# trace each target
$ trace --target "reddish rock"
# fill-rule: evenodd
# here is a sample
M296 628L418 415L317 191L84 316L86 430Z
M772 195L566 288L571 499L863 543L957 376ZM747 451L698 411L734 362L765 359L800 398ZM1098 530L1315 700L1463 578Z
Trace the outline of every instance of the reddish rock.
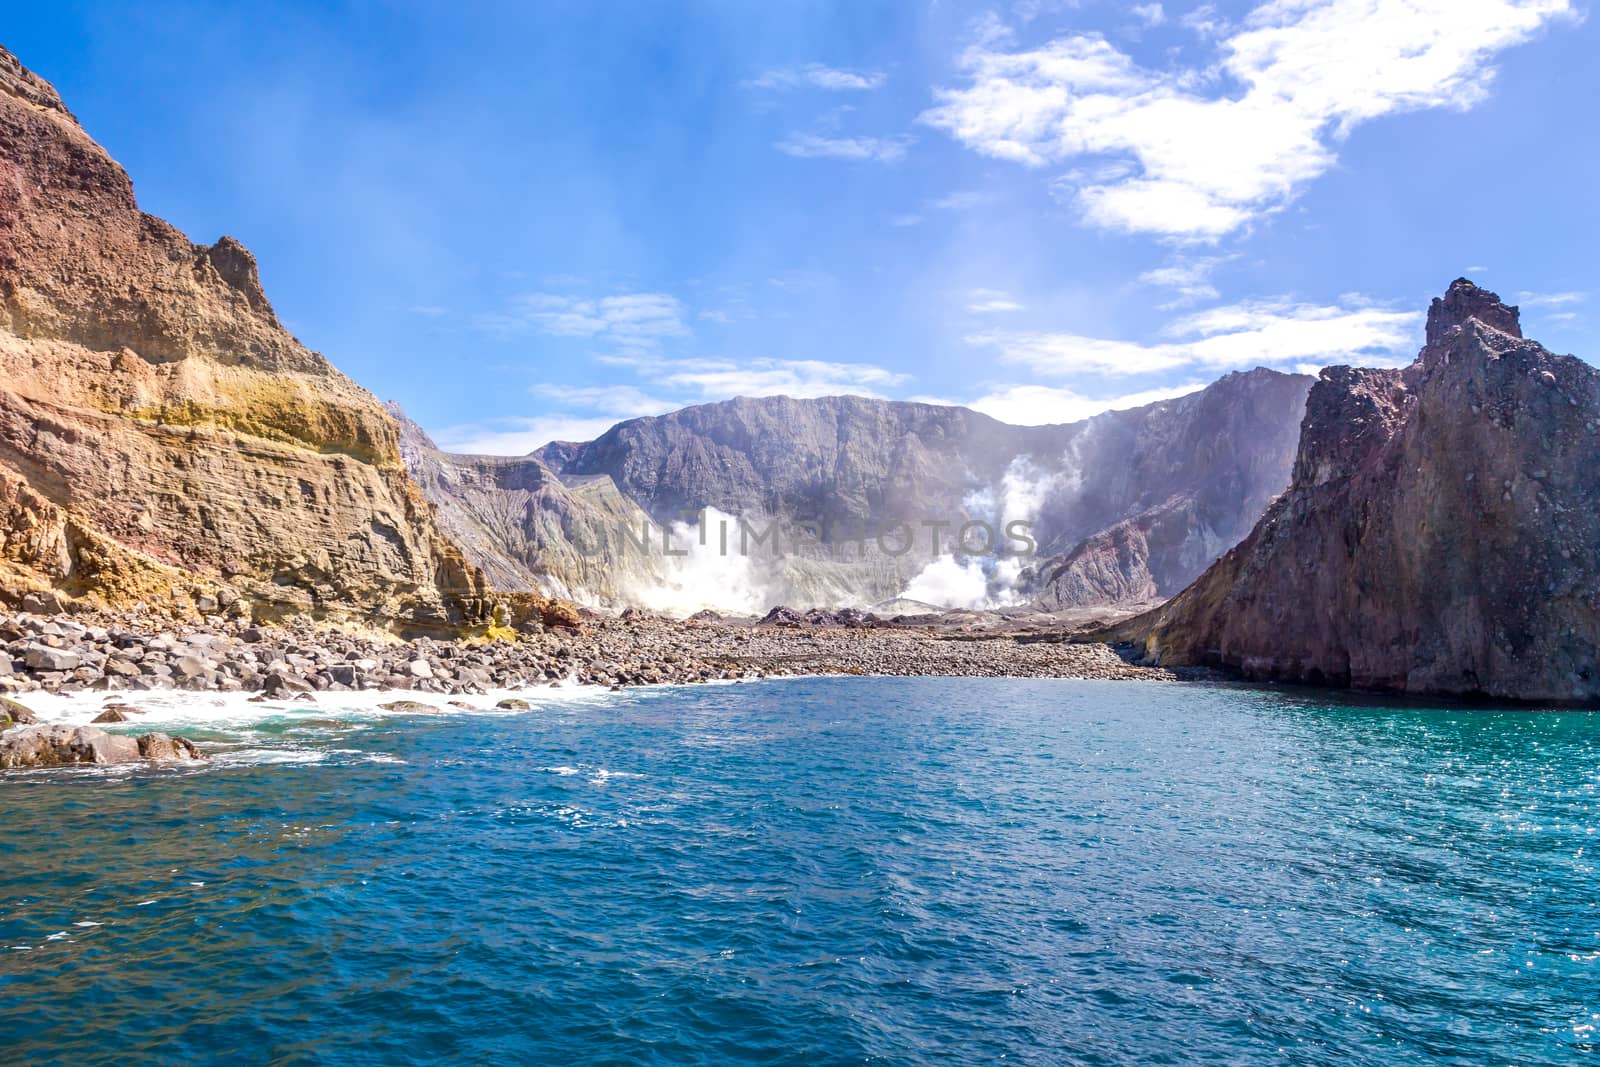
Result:
M1425 346L1412 366L1397 371L1330 367L1311 390L1291 485L1245 539L1167 605L1105 632L1112 640L1133 640L1162 665L1209 664L1235 669L1248 677L1399 691L1569 703L1600 703L1600 451L1600 371L1571 356L1556 356L1522 336L1517 311L1463 278L1431 306Z

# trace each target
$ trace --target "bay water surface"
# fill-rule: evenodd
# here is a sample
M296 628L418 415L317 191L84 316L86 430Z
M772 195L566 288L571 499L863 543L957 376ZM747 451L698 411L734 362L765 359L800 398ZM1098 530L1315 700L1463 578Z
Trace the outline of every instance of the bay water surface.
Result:
M314 707L262 706L195 694L151 699L139 728L182 732L215 748L211 763L163 769L0 774L0 1063L515 1063L1570 1064L1600 1055L1600 714L1395 705L1312 692L1215 686L1016 680L847 678L600 693L538 691L533 711L394 715L328 694ZM84 701L39 708L48 718L91 714Z

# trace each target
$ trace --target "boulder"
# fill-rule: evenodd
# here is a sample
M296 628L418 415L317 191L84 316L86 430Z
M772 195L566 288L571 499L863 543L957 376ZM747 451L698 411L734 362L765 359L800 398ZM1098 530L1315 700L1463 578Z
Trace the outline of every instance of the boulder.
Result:
M772 608L762 619L761 624L789 628L802 626L806 622L805 617L793 609L782 605Z
M192 678L201 677L214 668L208 661L192 655L184 655L177 658L175 664L177 674L185 678Z
M141 759L139 744L133 737L114 735L93 727L73 727L53 725L32 727L11 732L0 738L0 768L29 768L87 764L98 765L111 765L135 762Z
M392 712L408 714L436 713L439 709L424 703L408 700L400 700L379 705L381 709Z
M30 709L19 703L5 698L0 698L0 731L15 725L33 725L39 723L39 719Z
M275 671L265 676L263 688L266 692L275 693L309 694L313 691L314 687L307 679L285 671Z
M28 647L24 654L24 663L31 671L71 671L82 665L82 658L75 652L36 644Z
M155 732L140 736L136 743L141 757L148 760L164 761L169 760L204 760L208 758L195 744L186 738L178 737L174 738L164 733Z
M355 687L358 677L358 671L354 664L334 664L325 669L326 675L333 683L348 687Z

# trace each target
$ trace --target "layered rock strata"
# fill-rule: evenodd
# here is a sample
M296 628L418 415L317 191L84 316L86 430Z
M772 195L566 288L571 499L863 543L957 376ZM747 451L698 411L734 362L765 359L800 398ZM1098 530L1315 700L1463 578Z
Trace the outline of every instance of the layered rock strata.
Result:
M485 578L436 530L429 505L405 473L395 422L376 400L287 333L264 294L252 254L230 237L195 245L173 226L139 210L128 175L79 125L53 88L0 48L0 601L38 607L151 605L182 612L225 609L268 617L341 615L418 626L449 626L483 617L488 605Z

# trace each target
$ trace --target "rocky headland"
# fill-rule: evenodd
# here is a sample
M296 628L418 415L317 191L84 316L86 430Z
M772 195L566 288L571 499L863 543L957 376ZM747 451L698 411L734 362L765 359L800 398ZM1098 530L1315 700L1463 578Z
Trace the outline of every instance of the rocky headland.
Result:
M1247 677L1412 693L1590 705L1600 701L1600 390L1600 371L1572 356L1557 356L1522 335L1518 309L1462 278L1429 308L1426 342L1414 363L1400 370L1330 367L1311 390L1291 485L1244 540L1166 605L1096 636L1130 642L1154 665L1218 665Z
M263 290L252 253L229 236L197 245L171 225L139 210L129 176L81 127L53 88L0 48L0 604L14 607L118 610L140 605L191 618L218 609L255 619L348 617L415 630L442 630L486 619L490 605L485 577L437 530L430 506L407 475L399 448L399 428L380 403L283 328Z

